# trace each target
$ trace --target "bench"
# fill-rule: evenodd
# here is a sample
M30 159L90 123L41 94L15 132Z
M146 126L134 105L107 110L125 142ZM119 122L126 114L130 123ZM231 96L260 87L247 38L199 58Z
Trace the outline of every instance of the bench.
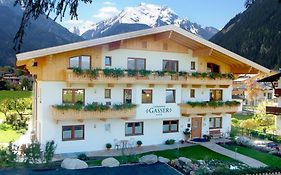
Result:
M219 130L211 130L210 129L209 134L211 137L212 138L221 138L222 136L222 132Z

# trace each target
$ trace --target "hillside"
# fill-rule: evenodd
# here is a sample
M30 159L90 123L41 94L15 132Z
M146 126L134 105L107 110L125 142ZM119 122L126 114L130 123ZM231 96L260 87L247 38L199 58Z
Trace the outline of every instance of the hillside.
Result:
M256 0L254 4L253 4L246 10L232 19L230 21L224 28L213 37L209 40L220 45L251 60L264 66L270 68L274 68L281 67L281 3L278 2L278 0Z
M25 34L21 52L22 51L28 51L43 48L64 44L82 40L82 38L70 32L65 28L53 21L44 17L40 17L37 21L31 21L31 25L26 29L26 36ZM15 65L15 52L13 49L14 44L13 39L19 27L22 13L22 9L19 6L15 7L13 5L13 0L5 0L0 2L0 62L0 66L4 66L8 65L12 66Z

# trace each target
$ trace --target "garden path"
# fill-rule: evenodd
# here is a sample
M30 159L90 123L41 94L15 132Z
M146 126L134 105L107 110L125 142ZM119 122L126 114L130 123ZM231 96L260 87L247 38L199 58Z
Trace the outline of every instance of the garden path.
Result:
M213 151L229 157L239 161L246 164L251 167L255 168L266 167L267 165L257 160L246 156L236 152L230 150L218 145L218 144L211 142L202 142L204 143L199 143L203 146Z

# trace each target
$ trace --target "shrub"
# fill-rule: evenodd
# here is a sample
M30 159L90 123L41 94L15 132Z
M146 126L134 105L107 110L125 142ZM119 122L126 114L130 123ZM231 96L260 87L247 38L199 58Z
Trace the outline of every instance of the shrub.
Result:
M151 71L147 70L139 70L139 74L142 76L146 77L150 75L151 73Z
M193 72L191 75L194 77L198 77L202 74L198 72L197 72Z
M74 103L76 104L66 104L54 105L55 108L59 110L67 110L71 109L76 110L82 110L83 108L83 104L79 103Z
M118 68L114 69L104 69L103 72L105 76L110 77L115 77L116 78L125 76L124 75L124 70L120 69L121 68Z
M157 76L164 76L165 75L165 71L157 71L155 72L159 75Z
M240 126L242 128L249 129L253 129L257 127L258 126L255 120L253 119L249 119L241 121Z
M209 74L205 72L201 74L202 78L206 78L208 75Z
M173 139L169 139L165 141L166 146L167 145L171 145L175 143L175 140Z
M55 152L55 150L57 146L53 140L52 141L48 141L45 146L43 156L44 156L44 160L46 164L49 164L51 162Z
M88 161L89 159L89 157L84 153L79 154L77 157L79 160L85 161Z
M99 74L99 69L88 69L87 71L86 69L86 73L92 78L97 78Z
M107 149L111 149L112 148L112 144L108 143L107 142L106 147Z
M41 144L38 141L34 140L32 140L32 142L26 146L26 148L24 150L24 159L25 163L30 164L36 164L41 162L39 161L43 162L42 161L43 156L42 158Z
M141 146L143 144L141 140L139 140L135 143L139 146Z
M127 70L128 76L132 77L137 75L138 73L138 71L136 70L132 70L130 69L128 71Z

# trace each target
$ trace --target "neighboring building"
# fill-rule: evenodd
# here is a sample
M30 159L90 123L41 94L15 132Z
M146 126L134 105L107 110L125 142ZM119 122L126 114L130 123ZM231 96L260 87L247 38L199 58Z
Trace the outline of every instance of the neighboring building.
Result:
M251 61L177 27L173 26L165 26L86 41L23 53L17 55L17 66L24 66L35 78L34 93L34 131L39 141L43 143L49 140L54 140L57 144L57 153L80 152L92 151L105 149L105 143L111 143L114 147L121 139L133 144L140 139L144 145L151 145L164 143L168 139L185 139L183 132L187 129L191 129L191 137L196 138L205 135L222 133L227 137L231 128L231 114L236 112L238 107L228 105L216 107L202 105L193 107L185 102L232 101L232 74L254 73L263 72L268 74L269 70ZM89 111L81 110L63 110L53 105L77 103L87 105ZM136 104L136 108L106 109L101 109L106 107L96 103L100 103L110 106L123 103L130 104ZM93 69L82 74L81 69ZM99 111L91 111L98 106L100 107ZM93 68L101 68L100 72Z
M278 102L277 106L267 106L266 109L266 113L268 114L272 114L276 115L275 120L275 127L277 130L277 134L280 135L281 135L281 73L278 73L267 77L260 80L258 81L261 82L267 82L271 83L274 90L274 96L277 97L278 101Z
M261 102L265 101L269 101L276 102L277 100L273 93L274 91L270 83L264 83L266 82L260 83L262 82L257 82L258 78L259 80L259 76L254 74L245 74L243 75L239 75L237 79L234 80L233 84L233 88L232 95L233 99L238 100L243 100L243 105L247 105L256 106L260 104ZM250 100L247 90L248 89L247 85L247 81L253 81L255 90L256 92L255 98L252 100Z

